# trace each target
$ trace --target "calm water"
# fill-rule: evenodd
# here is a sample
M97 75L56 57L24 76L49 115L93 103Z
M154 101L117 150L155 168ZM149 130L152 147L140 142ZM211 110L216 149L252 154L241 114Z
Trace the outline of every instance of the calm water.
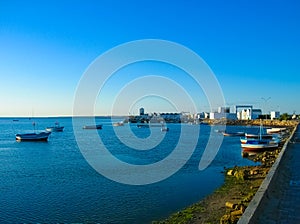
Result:
M32 131L32 121L27 118L20 118L18 122L8 118L1 118L0 123L0 223L41 222L63 222L67 223L76 222L121 223L149 223L153 220L165 218L171 213L200 200L212 192L223 183L224 178L221 172L226 167L237 165L255 165L251 161L242 158L239 138L233 137L224 138L222 146L212 164L203 171L198 171L198 165L207 141L210 130L210 126L201 126L199 142L195 151L191 158L184 167L171 177L163 181L148 185L136 186L121 184L107 179L95 171L84 159L76 143L73 131L71 118L47 118L33 119L37 124L36 128L41 130L48 126L52 126L57 120L65 128L63 133L52 133L47 143L26 142L15 142L14 133ZM152 150L144 151L133 150L123 145L114 134L110 120L97 117L97 123L103 123L103 129L98 131L101 138L115 156L123 161L135 164L149 164L161 160L171 152L180 134L180 125L175 124L167 125L170 129L163 141L163 146L159 145ZM139 129L133 124L131 128L137 137L144 138L149 136L149 129ZM245 131L246 127L227 127L227 131ZM193 133L195 126L189 126L186 135ZM86 137L87 144L91 142L87 130L83 133ZM119 127L121 133L126 134L126 127ZM85 124L84 117L81 124ZM252 131L248 126L247 131Z

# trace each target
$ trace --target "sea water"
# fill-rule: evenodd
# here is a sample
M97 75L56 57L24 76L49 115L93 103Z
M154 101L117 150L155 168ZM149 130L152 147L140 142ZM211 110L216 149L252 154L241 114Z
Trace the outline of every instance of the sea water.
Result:
M145 185L131 185L119 183L106 178L91 167L82 154L77 144L72 125L72 118L20 118L16 119L0 117L0 223L15 223L63 223L151 223L151 221L165 218L172 213L200 200L220 186L224 180L224 167L231 167L237 165L255 165L252 161L242 158L239 137L226 137L212 163L205 169L201 171L197 168L207 142L211 127L207 125L201 125L198 142L195 150L191 157L181 169L173 175L166 179L159 182ZM96 130L103 142L115 157L127 163L140 165L158 162L170 154L176 145L181 131L180 124L168 124L170 131L166 132L162 143L149 150L135 150L123 144L115 134L110 118L96 118L96 124L103 124L103 130ZM48 142L16 142L14 134L33 132L32 122L36 130L43 130L48 126L53 126L56 121L65 127L63 132L55 132L50 135ZM137 128L135 124L130 124L129 129L139 138L146 138L150 136L150 129L144 128ZM126 137L129 123L123 126L117 127L119 135ZM89 130L83 130L83 138L87 144L91 142L89 135ZM187 136L193 134L197 126L191 125L185 130ZM232 131L245 131L246 127L232 126L226 129ZM80 118L83 125L89 125L84 118ZM247 127L248 131L253 132L252 127ZM124 170L124 175L131 175ZM187 141L186 148L190 147ZM113 171L113 163L110 167ZM121 121L117 119L112 121ZM216 135L221 133L212 133Z

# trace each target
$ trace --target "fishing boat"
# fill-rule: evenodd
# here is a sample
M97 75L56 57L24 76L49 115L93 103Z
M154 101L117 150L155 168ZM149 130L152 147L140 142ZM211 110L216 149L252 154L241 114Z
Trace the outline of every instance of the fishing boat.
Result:
M222 132L223 136L229 136L233 137L238 136L245 136L245 132Z
M244 151L257 151L269 149L273 149L278 147L278 143L277 143L273 141L252 140L251 141L247 141L247 143L243 144L241 144L241 148L242 147Z
M278 147L278 145L279 141L277 141L267 138L262 138L263 135L262 134L263 129L262 124L260 126L259 137L258 139L254 138L255 139L249 139L246 135L247 140L244 139L245 143L242 143L241 142L241 147L242 147L244 151L259 151L269 149L273 149ZM274 137L271 134L272 138ZM242 140L240 141L242 142Z
M16 134L15 136L17 141L47 141L49 136L52 133L50 132L42 132L38 133L32 133L20 134Z
M62 132L64 128L63 126L60 126L58 122L55 122L55 126L49 127L46 128L46 131L49 132Z
M83 129L102 129L102 124L97 124L99 125L87 125L83 126Z

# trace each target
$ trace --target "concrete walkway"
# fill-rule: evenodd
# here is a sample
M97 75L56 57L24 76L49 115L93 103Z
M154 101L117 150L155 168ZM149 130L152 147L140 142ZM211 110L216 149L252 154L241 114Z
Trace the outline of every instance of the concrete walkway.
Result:
M276 173L273 178L266 191L263 198L260 202L249 221L249 223L276 224L274 223L287 224L293 224L300 223L300 128L299 126L293 137L290 141L286 149L276 170Z

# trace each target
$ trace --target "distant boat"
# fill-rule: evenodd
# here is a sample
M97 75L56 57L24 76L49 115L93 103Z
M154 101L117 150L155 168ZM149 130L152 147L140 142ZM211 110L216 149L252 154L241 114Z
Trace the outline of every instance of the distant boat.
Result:
M34 133L18 134L14 135L16 136L16 140L19 141L47 141L49 136L52 133L50 132L42 132L38 133Z
M62 132L64 128L63 126L60 126L58 122L55 122L55 126L49 127L46 128L46 131L51 132Z
M114 125L113 126L117 127L118 126L124 126L124 122L116 122L112 124Z
M223 132L221 133L225 136L229 136L233 137L238 136L245 136L245 132Z
M102 124L98 124L100 125L89 125L83 126L83 129L102 129Z
M168 127L162 127L161 130L162 132L166 132L170 130L169 129Z

